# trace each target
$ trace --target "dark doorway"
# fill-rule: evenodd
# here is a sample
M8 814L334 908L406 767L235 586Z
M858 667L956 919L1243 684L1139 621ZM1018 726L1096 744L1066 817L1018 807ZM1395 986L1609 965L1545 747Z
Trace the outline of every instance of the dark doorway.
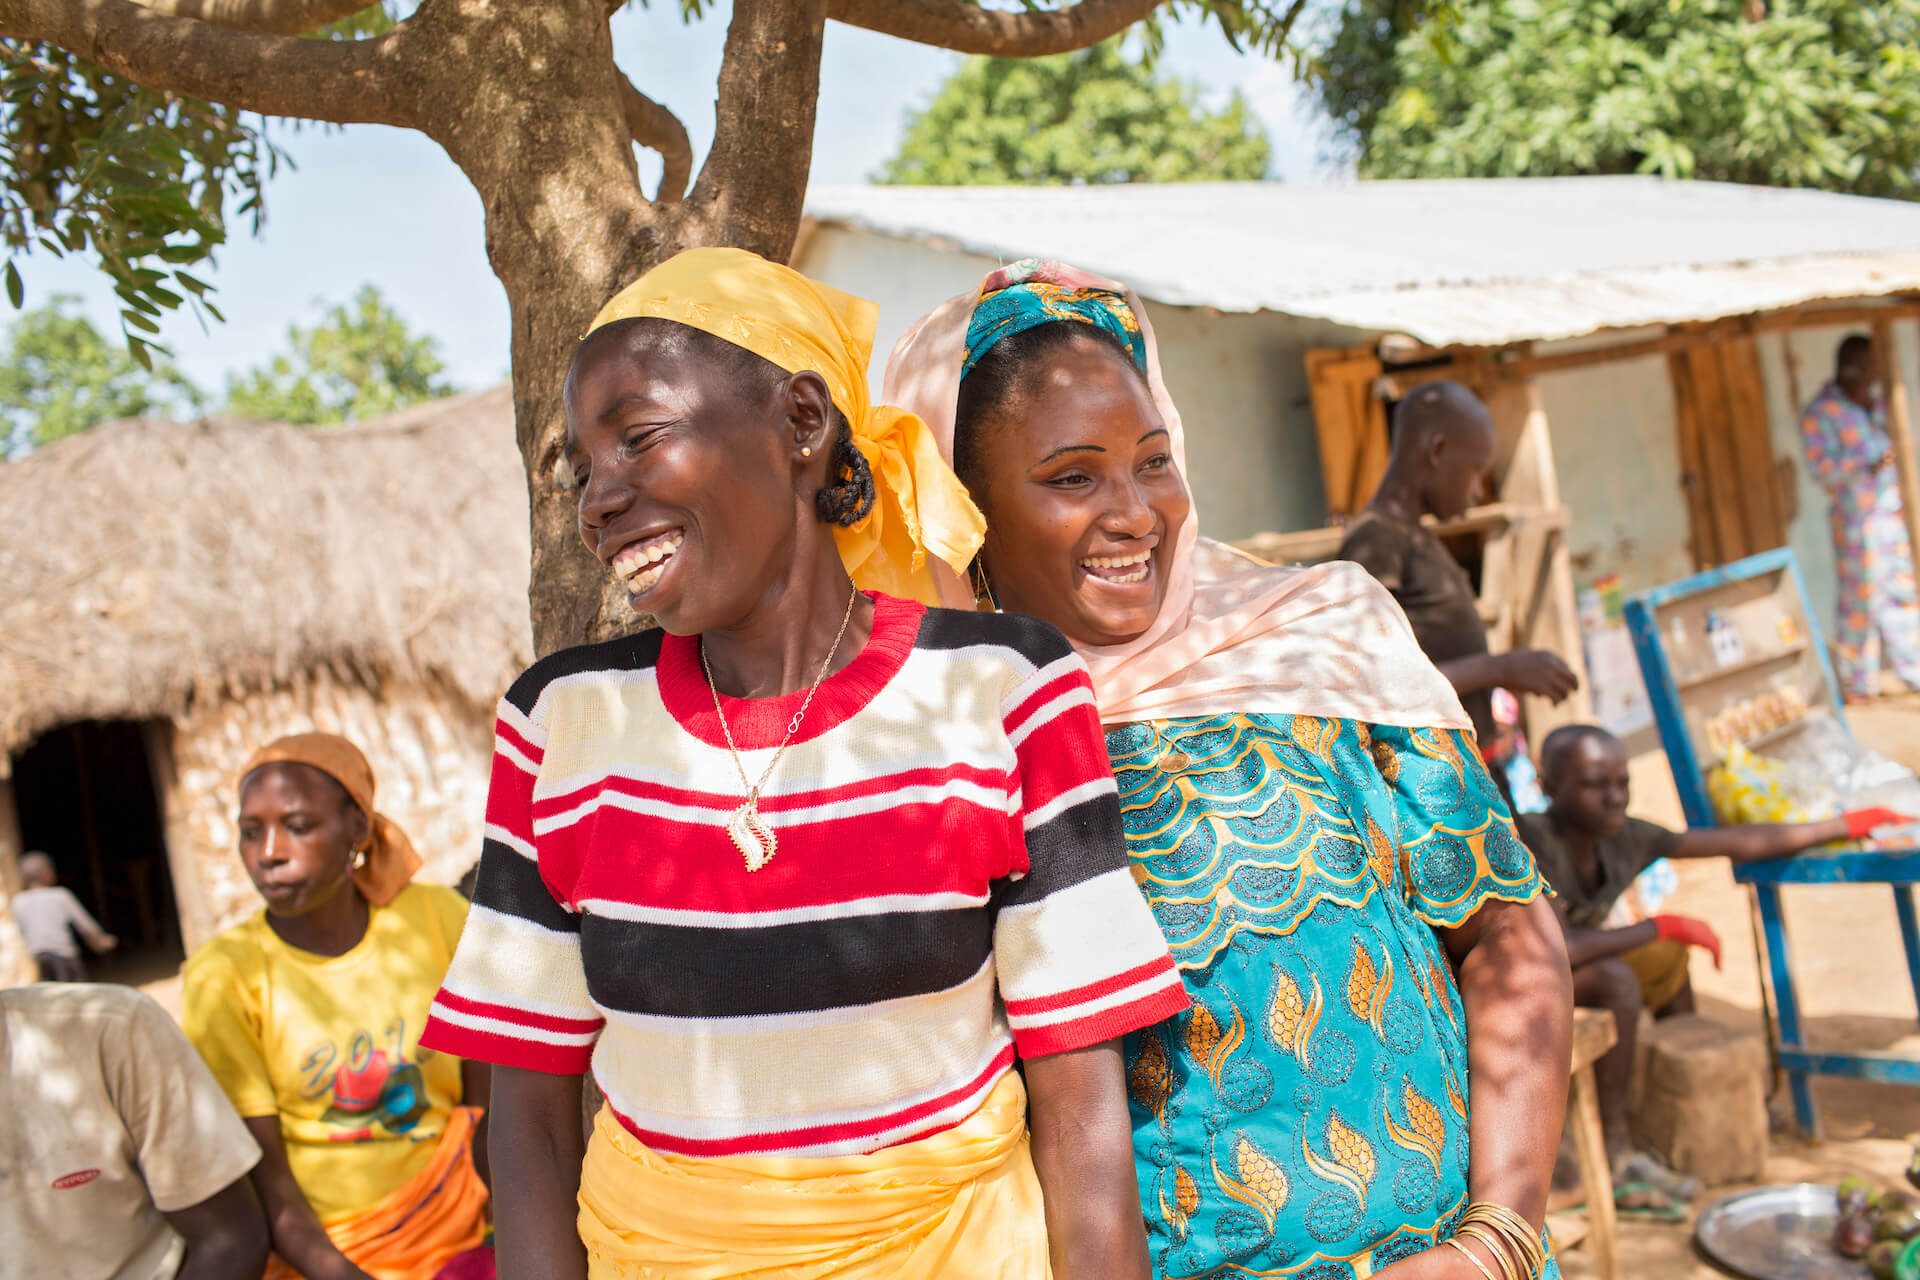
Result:
M183 959L178 916L165 843L163 822L148 751L147 727L137 721L89 721L51 730L14 759L14 789L23 850L40 850L52 857L59 879L121 944L114 954L88 959L92 976L136 983L168 972Z

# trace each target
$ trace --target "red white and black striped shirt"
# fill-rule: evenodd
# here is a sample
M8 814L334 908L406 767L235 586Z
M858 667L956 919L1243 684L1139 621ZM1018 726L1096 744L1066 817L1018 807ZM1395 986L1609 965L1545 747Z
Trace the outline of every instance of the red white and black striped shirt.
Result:
M485 844L474 905L421 1045L464 1057L560 1074L591 1070L616 1115L651 1148L684 1155L864 1153L927 1136L967 1118L1015 1060L1094 1045L1173 1015L1188 1004L1163 938L1131 879L1113 781L1086 668L1054 629L1021 616L944 611L876 594L872 635L853 661L823 682L759 803L779 842L774 860L750 874L724 827L744 797L701 667L696 638L651 633L550 655L518 680L500 705ZM759 777L805 693L772 699L721 699L749 777Z

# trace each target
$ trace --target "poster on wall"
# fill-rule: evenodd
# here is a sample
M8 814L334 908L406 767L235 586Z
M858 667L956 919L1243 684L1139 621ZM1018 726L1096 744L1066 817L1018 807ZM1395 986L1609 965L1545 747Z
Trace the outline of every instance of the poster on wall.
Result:
M1623 594L1618 576L1609 573L1578 593L1578 607L1595 720L1613 734L1624 739L1653 725L1653 714L1646 688L1622 615Z

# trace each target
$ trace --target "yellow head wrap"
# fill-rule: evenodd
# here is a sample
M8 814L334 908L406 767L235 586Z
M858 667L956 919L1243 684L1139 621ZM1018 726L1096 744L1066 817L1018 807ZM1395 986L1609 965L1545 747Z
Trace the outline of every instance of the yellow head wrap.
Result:
M792 374L812 370L824 380L875 480L873 509L854 526L834 529L841 559L858 586L932 604L939 602L927 552L962 574L983 540L985 521L942 456L936 439L920 418L899 408L871 405L867 377L878 311L874 304L812 280L786 266L733 247L685 250L653 268L615 295L595 317L588 332L620 319L647 317L667 319L713 335L754 353Z

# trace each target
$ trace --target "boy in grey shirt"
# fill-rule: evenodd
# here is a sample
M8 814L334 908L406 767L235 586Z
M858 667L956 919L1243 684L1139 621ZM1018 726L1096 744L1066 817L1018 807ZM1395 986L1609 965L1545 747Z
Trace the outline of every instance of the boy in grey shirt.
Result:
M23 889L11 901L12 912L44 981L79 982L87 980L86 968L75 940L76 932L94 952L103 953L117 947L117 939L104 931L68 889L59 887L51 858L43 852L31 852L20 858L19 866Z

